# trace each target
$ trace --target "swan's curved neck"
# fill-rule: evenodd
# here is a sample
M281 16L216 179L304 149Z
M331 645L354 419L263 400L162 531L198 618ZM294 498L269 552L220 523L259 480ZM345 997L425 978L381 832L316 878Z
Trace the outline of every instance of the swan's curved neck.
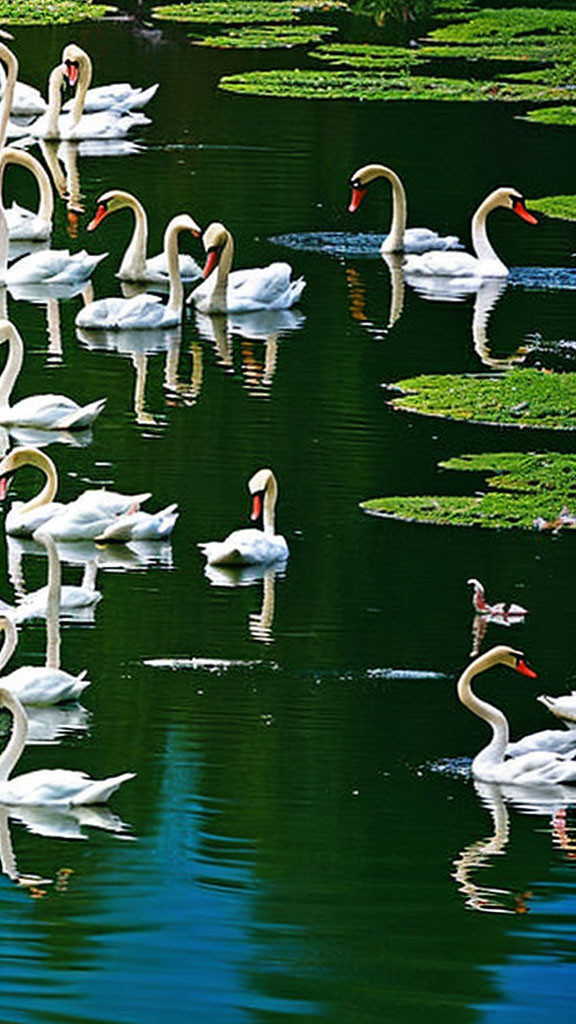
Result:
M4 641L0 653L0 671L3 671L5 667L9 662L17 646L17 632L16 627L10 618L6 617L3 623Z
M0 148L4 147L6 139L7 128L13 101L14 91L18 74L18 63L17 59L10 49L0 42L0 60L6 67L6 80L0 104Z
M232 266L234 253L234 244L232 236L227 230L224 244L221 251L215 273L214 285L210 304L212 310L216 310L224 312L227 310L227 295L228 277Z
M57 493L58 483L57 471L53 462L45 453L36 449L23 449L21 458L14 461L10 469L14 471L21 466L30 466L40 469L45 477L44 485L38 494L20 507L20 512L27 512L53 501Z
M405 190L401 181L394 171L388 168L382 168L378 176L386 178L391 183L392 197L392 218L389 233L382 243L381 251L390 253L404 250L404 237L407 221L407 203Z
M19 759L25 746L28 730L28 722L26 714L20 702L9 691L1 689L0 694L0 706L4 706L11 712L13 719L12 731L8 742L0 757L0 782L6 782Z
M60 631L59 627L61 588L61 564L54 539L48 534L35 535L39 541L46 549L48 561L47 586L46 627L46 659L45 663L47 668L60 669Z
M92 62L87 54L82 54L77 56L79 71L75 95L71 111L71 118L73 127L77 124L82 116L84 109L86 94L91 83L93 73Z
M134 227L131 239L127 247L118 272L118 277L122 279L139 281L144 280L146 272L146 253L148 234L148 226L146 213L141 203L134 197L130 196L125 199L123 204L134 211Z
M54 208L54 197L49 177L43 166L30 154L24 150L12 149L5 149L0 158L0 204L2 211L4 210L3 197L3 191L4 175L7 164L16 164L27 168L34 176L38 186L40 199L37 214L39 218L51 222Z
M178 237L181 231L187 229L176 217L166 227L164 238L164 252L166 257L170 284L169 295L166 309L169 314L181 315L184 296L184 290L180 273L178 255Z
M488 238L487 231L487 216L494 207L493 196L488 196L479 206L473 216L471 230L473 247L475 254L479 260L500 263L502 262L496 253Z
M10 405L10 400L13 388L22 366L24 354L24 346L20 335L10 322L6 327L4 336L0 341L8 341L9 348L6 362L0 378L0 408L6 410Z
M491 726L492 736L490 743L473 759L473 772L476 773L479 768L496 765L503 761L505 753L509 740L509 729L508 722L505 716L499 709L477 697L472 690L472 682L475 676L498 663L499 658L494 656L494 652L489 652L478 658L465 669L458 682L458 696L462 703Z
M61 110L62 99L61 95L61 91L64 74L62 67L58 66L52 70L49 77L48 92L48 105L45 116L46 120L45 129L43 134L45 138L49 139L54 138L59 138L59 127L58 123Z
M271 536L275 535L275 509L278 493L278 489L276 481L274 477L270 476L266 485L264 496L263 509L263 532Z

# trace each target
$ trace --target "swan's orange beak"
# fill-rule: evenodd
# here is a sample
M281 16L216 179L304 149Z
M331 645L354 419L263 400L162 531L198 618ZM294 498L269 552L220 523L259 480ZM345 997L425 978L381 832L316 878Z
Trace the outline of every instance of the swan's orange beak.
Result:
M101 222L107 215L108 213L107 207L103 204L99 204L96 210L96 212L93 218L87 226L87 231L94 231Z
M253 494L253 496L251 516L250 517L252 521L258 521L262 514L262 497L260 493Z
M538 222L537 218L529 211L527 209L522 199L521 198L514 199L512 208L515 213L527 222L533 225L537 224Z
M366 187L353 186L350 201L348 208L348 212L353 213L358 209L367 191Z
M203 279L207 278L217 265L219 258L219 251L216 249L211 249L208 251L206 263L203 272Z
M8 489L10 481L10 475L4 475L0 477L0 501L5 499Z
M68 79L70 86L73 87L75 86L78 80L79 74L79 69L77 64L70 61L66 61L65 66L65 73Z
M522 674L530 678L537 678L537 672L530 667L525 660L523 656L520 656L517 661L516 670Z

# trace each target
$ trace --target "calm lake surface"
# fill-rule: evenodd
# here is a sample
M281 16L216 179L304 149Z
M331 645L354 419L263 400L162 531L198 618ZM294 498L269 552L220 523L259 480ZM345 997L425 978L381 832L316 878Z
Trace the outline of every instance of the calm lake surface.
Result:
M77 158L85 209L73 246L111 253L93 277L96 295L120 294L114 273L131 229L128 213L109 218L93 235L84 231L99 194L112 187L133 189L150 212L151 253L159 250L165 224L173 213L189 210L202 225L221 219L235 235L237 267L288 258L308 285L291 329L201 322L188 310L183 329L150 338L77 339L73 322L82 299L34 304L8 296L8 311L25 338L27 353L18 395L54 390L88 401L106 394L109 402L88 446L51 445L65 500L92 483L153 493L153 509L177 500L182 513L171 544L148 563L127 552L100 553L98 584L103 596L90 622L62 622L62 667L89 672L85 719L71 719L60 743L30 746L22 770L58 765L85 769L96 775L137 772L109 804L128 829L97 813L84 824L0 817L3 850L11 841L19 872L53 881L29 890L0 875L0 1018L12 1024L56 1022L260 1024L297 1019L332 1024L546 1021L573 1013L576 908L575 811L563 801L527 809L493 791L477 792L467 773L470 758L486 740L486 728L458 705L453 686L472 645L472 612L466 578L477 575L495 597L519 601L531 610L525 626L490 627L485 643L510 642L525 649L540 678L532 681L495 669L481 689L509 713L515 736L550 724L534 695L564 692L576 683L574 636L576 550L572 536L494 534L393 524L361 513L359 501L383 494L475 491L483 482L437 469L438 460L468 451L574 448L572 436L475 428L394 413L381 385L418 372L485 371L471 335L474 296L461 303L429 302L406 288L402 314L390 329L391 278L381 259L346 259L273 246L268 237L289 232L385 230L389 208L385 189L373 190L354 220L346 214L348 175L369 160L394 166L408 185L411 222L468 236L469 217L481 197L497 185L515 186L528 197L574 191L575 131L539 128L514 118L520 110L504 105L321 103L240 98L215 89L220 74L298 59L196 50L173 28L142 35L129 22L48 30L18 29L15 42L23 79L42 87L64 44L73 39L92 53L98 82L161 83L137 155ZM535 229L503 213L493 215L492 237L510 267L539 267L539 286L526 288L517 269L486 326L492 354L503 359L531 334L550 342L576 340L576 290L553 288L555 267L575 269L575 226L547 220ZM292 550L285 571L244 578L207 575L196 542L219 538L247 521L246 481L256 469L269 464L279 479L278 523ZM16 563L27 592L45 584L46 558L40 549L8 552L2 543L2 599L14 603ZM45 625L33 621L22 627L18 664L44 659ZM33 186L12 169L7 191L32 204ZM69 244L65 206L56 210L55 248ZM80 581L80 554L65 553L64 582ZM23 472L10 494L24 498L36 484ZM61 838L76 827L86 839Z

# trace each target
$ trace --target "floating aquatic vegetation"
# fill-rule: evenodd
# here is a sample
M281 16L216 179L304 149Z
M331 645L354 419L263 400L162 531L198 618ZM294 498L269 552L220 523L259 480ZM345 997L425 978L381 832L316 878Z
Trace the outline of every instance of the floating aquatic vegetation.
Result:
M403 392L402 396L392 399L391 404L398 409L426 415L486 424L553 429L576 429L576 373L549 373L530 368L517 368L499 376L425 375L399 381L394 387Z
M236 48L240 49L257 48L288 48L300 45L307 45L320 41L328 35L338 32L338 27L326 25L263 25L257 28L243 27L215 36L189 37L194 45L215 48Z
M434 30L430 33L430 38L436 41L455 43L487 43L494 42L500 45L513 42L520 39L531 45L537 40L545 42L549 36L557 37L564 35L573 40L576 29L576 11L527 7L514 7L512 8L486 9L478 12L465 22L454 23Z
M493 474L486 479L487 492L461 496L397 496L373 499L362 502L361 507L368 512L399 520L445 525L474 526L497 528L541 529L549 525L555 528L562 527L562 512L568 526L570 521L565 507L576 506L576 455L551 452L537 454L516 452L512 453L499 452L459 456L439 463L441 467L451 470Z
M560 102L573 97L573 90L522 84L490 81L478 81L418 76L389 76L376 72L289 70L284 69L250 72L220 78L219 87L225 90L245 94L290 98L321 99L409 100L476 101L496 100L508 102Z
M291 22L301 13L322 13L335 10L349 10L348 5L341 0L276 0L268 3L264 0L254 3L249 0L201 0L201 2L175 4L152 8L154 18L202 24L221 23L227 27L234 24L263 24L271 22Z
M408 70L412 65L424 63L420 55L420 51L406 47L400 47L366 44L335 43L320 47L311 52L311 56L327 62L362 69L366 68L382 71L390 69L395 70Z
M550 217L572 221L576 221L576 195L555 195L534 200L530 199L530 208L545 214Z
M576 106L544 108L527 112L524 116L524 119L531 122L555 126L576 126Z
M115 7L105 4L96 4L79 0L0 0L0 21L6 24L63 24L86 20L93 20L102 18L108 13L116 10Z

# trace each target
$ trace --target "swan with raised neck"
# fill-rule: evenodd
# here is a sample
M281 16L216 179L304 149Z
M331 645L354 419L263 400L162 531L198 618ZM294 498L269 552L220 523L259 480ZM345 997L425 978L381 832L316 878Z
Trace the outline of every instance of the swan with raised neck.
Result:
M24 167L32 173L36 181L39 192L39 205L35 214L30 213L29 217L36 221L37 228L33 236L26 234L26 238L46 239L50 237L54 207L54 197L49 177L45 169L33 155L22 149L6 148L0 154L0 201L2 212L9 221L10 211L4 207L3 196L4 182L6 167L10 164ZM10 237L16 238L25 236L19 234L16 224L12 225L8 223Z
M205 554L210 565L240 565L263 564L284 561L289 555L288 545L284 537L275 533L275 510L278 493L276 477L271 469L265 468L257 471L248 481L248 489L252 498L251 520L257 524L262 523L262 528L256 527L240 529L232 532L222 541L203 542L198 545Z

